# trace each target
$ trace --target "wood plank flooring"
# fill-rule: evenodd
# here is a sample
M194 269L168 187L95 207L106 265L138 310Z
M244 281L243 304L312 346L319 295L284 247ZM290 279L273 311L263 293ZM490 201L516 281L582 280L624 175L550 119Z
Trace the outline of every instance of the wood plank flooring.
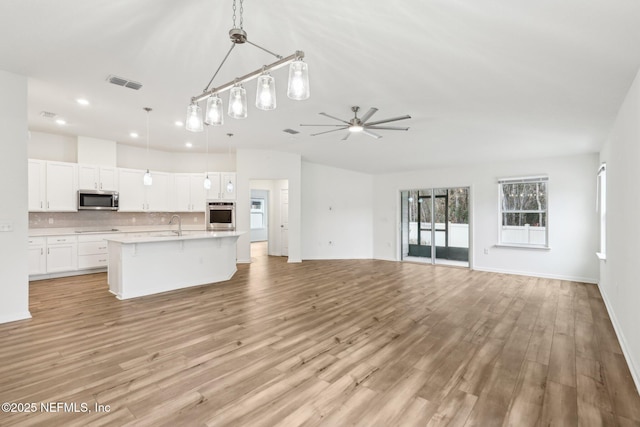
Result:
M0 325L0 402L36 403L36 413L0 413L0 425L85 426L89 425L196 426L602 426L640 426L640 400L596 285L480 272L459 268L367 260L307 261L297 265L260 253L251 265L241 265L232 281L119 302L107 290L106 273L34 282L29 285L32 319ZM59 412L44 412L40 403L75 403L78 408L52 406ZM109 405L109 412L95 412L95 404ZM82 412L84 403L91 412Z

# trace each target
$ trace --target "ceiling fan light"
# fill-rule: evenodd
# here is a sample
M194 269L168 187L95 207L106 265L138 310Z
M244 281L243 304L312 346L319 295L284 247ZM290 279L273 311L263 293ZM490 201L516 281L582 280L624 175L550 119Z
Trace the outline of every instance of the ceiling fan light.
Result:
M204 122L207 124L215 126L219 126L223 125L223 107L222 100L217 95L213 95L207 99L205 119Z
M193 132L201 132L204 130L201 109L199 105L195 103L193 103L188 106L187 113L186 125L185 126L186 130Z
M276 108L275 79L268 73L264 73L258 77L257 83L256 102L256 108L263 110L272 110Z
M229 101L228 113L232 118L239 119L243 119L247 117L247 104L246 91L242 85L236 85L230 90Z
M296 60L289 65L289 75L287 95L290 99L299 100L305 100L309 98L310 94L308 72L308 65L301 60Z
M363 131L364 130L363 126L359 125L353 125L348 128L348 130L351 132L358 133Z

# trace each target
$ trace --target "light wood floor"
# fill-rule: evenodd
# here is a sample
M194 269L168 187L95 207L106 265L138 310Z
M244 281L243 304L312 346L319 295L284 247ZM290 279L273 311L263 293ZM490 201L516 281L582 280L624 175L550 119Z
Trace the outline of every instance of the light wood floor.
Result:
M106 273L34 282L30 286L32 320L0 325L0 402L55 402L111 405L109 413L0 413L0 426L21 425L279 426L504 426L640 426L640 401L596 285L470 271L466 269L369 260L315 261L289 265L284 258L255 253L252 265L241 265L232 281L120 302L107 291Z

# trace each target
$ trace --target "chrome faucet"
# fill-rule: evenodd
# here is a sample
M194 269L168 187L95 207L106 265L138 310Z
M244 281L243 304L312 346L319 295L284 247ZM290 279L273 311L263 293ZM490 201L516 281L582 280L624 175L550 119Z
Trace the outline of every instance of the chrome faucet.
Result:
M178 236L182 236L182 227L181 218L179 215L175 215L175 213L171 218L169 224L170 225L174 224L174 219L176 219L177 217L178 223L178 230L177 232Z

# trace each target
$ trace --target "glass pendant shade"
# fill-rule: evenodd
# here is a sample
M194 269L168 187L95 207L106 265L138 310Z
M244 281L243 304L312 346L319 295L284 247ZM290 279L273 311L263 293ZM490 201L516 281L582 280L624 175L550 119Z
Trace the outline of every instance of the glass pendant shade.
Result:
M272 110L276 108L275 80L270 74L266 73L258 77L257 83L256 102L256 107L262 110Z
M204 180L204 189L206 190L210 190L212 185L212 183L208 175L209 174L207 174Z
M223 125L223 107L222 100L216 95L207 98L205 121L204 119L205 123L210 125L217 126Z
M301 60L296 60L290 64L289 71L289 75L287 95L290 99L299 100L307 100L310 96L308 73L308 65Z
M229 180L226 186L226 189L227 193L232 193L234 191L234 187L232 182L233 181Z
M148 168L143 177L143 184L146 186L151 186L152 184L152 177L150 172Z
M243 119L247 117L247 104L246 91L242 85L237 85L230 90L228 112L229 116L236 119Z
M198 104L193 103L188 106L186 124L185 126L186 130L193 132L201 132L204 130L201 109Z

